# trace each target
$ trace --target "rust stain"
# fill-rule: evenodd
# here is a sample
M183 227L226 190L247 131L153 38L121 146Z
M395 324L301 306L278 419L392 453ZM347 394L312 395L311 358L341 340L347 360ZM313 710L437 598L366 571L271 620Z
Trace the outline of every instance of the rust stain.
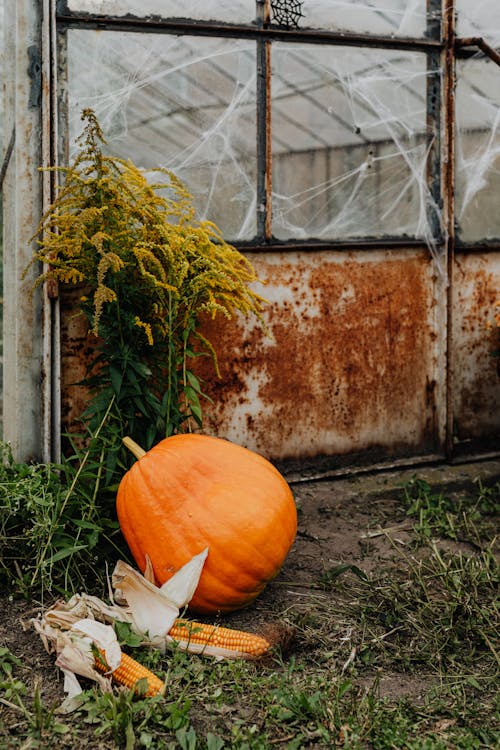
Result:
M239 442L276 460L355 453L380 447L389 456L425 453L435 447L438 428L438 397L443 394L442 333L437 330L435 310L443 305L434 296L432 261L424 251L390 252L324 252L270 254L253 256L258 273L267 283L263 293L270 301L265 315L271 336L266 336L257 323L240 319L207 321L203 330L216 347L222 377L218 380L208 360L197 360L197 372L204 380L204 390L214 401L205 405L205 430ZM491 356L499 342L497 330L487 328L500 287L500 252L484 255L460 255L455 261L453 304L453 337L455 434L460 441L499 433L500 397L499 361ZM62 302L62 428L68 430L85 408L88 392L76 383L84 377L96 344L83 317L73 314L81 290L64 290Z
M327 260L324 254L302 256L297 260L282 255L279 265L261 260L265 277L275 297L266 314L274 341L266 340L256 327L232 323L207 326L207 334L212 337L220 356L222 379L218 383L205 371L209 393L215 404L208 409L210 429L237 440L276 459L361 450L377 443L385 444L388 451L397 451L402 446L420 449L433 438L435 430L434 333L429 322L433 302L428 275L429 263L426 254L397 258L382 253L378 260L344 255Z
M494 304L500 295L500 254L490 253L485 256L469 255L456 258L455 294L453 315L456 323L454 345L455 380L454 407L455 437L462 441L498 434L500 430L500 360L493 356L500 344L499 330L489 325L493 323Z
M61 287L60 301L61 307L61 413L63 431L72 431L80 429L77 421L86 407L89 398L88 389L78 384L87 374L88 364L95 354L96 339L88 330L88 323L84 315L78 312L78 303L83 290L79 287Z

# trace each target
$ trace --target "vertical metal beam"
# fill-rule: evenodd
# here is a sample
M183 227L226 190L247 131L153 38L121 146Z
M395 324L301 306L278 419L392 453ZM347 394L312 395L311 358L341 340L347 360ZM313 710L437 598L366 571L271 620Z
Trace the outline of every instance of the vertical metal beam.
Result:
M430 194L427 207L427 221L434 245L435 260L432 277L433 291L435 302L433 313L433 323L435 335L434 366L434 375L429 375L428 394L433 403L428 405L433 409L433 427L436 452L445 453L447 429L447 335L446 331L448 314L447 299L446 237L447 229L447 217L444 197L445 183L443 161L447 140L446 136L445 95L443 88L443 69L444 59L440 49L428 49L427 56L427 143L428 150L427 177ZM426 38L440 44L443 34L443 7L442 0L426 0L427 19Z
M61 444L60 385L60 327L58 290L56 282L50 281L43 287L43 322L42 337L44 378L42 392L42 457L44 461L60 461ZM57 183L57 172L47 171L48 167L57 166L57 58L55 12L55 0L43 0L42 31L42 166L45 170L42 174L42 209L45 213L56 197Z
M443 88L444 92L443 111L443 130L444 134L443 153L443 214L446 219L446 252L447 290L446 361L447 382L446 389L446 455L449 461L453 456L454 410L453 301L454 291L455 237L455 100L456 74L455 45L456 32L455 27L455 0L443 0L443 37L444 41L443 62Z
M442 59L440 50L430 50L427 55L427 126L429 153L427 168L430 194L434 205L428 205L428 219L432 232L433 237L438 241L442 239L443 232L441 212L442 202L442 171L441 167L442 145L442 84L441 77ZM427 0L427 25L426 36L436 41L441 41L442 23L441 0Z
M257 46L257 234L260 240L268 240L271 236L271 210L272 170L271 160L272 156L271 137L271 108L270 104L271 88L271 43L262 39L257 39ZM258 22L260 26L264 26L270 22L270 0L257 0Z
M35 245L32 239L39 221L41 209L41 179L39 171L41 160L41 4L35 0L6 0L4 8L5 58L4 76L5 108L5 133L15 132L15 141L9 163L6 170L3 188L4 216L4 317L3 326L4 360L3 395L4 423L4 439L10 442L16 459L40 458L42 361L40 294L32 291L39 269L32 265L26 273Z

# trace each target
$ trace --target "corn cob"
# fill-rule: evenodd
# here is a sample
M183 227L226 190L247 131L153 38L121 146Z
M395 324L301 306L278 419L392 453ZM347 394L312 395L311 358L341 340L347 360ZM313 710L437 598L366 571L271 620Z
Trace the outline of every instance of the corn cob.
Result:
M177 619L169 632L168 636L181 647L191 651L203 652L209 654L213 653L217 655L247 658L257 658L265 654L271 648L271 643L264 637L251 633L218 626L199 623L181 619Z
M164 693L164 683L153 673L134 659L126 654L122 652L121 661L120 666L115 670L111 674L112 679L120 685L130 688L134 687L139 680L143 678L147 678L147 689L145 695L150 697ZM109 673L110 669L105 660L102 650L99 655L95 657L95 666L98 671L103 674Z

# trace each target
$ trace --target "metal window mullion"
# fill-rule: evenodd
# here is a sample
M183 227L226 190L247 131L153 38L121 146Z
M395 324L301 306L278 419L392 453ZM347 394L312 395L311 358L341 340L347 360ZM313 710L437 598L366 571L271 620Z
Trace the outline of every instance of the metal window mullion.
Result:
M456 40L456 17L455 0L447 0L443 3L444 41L444 48L442 56L443 78L443 137L442 160L443 186L443 214L446 226L445 257L447 278L446 299L447 316L446 325L446 420L445 447L446 455L449 460L453 457L454 447L454 359L453 346L454 342L453 319L455 244L456 240L455 231L455 147L456 127L455 104L456 70L455 44Z
M427 55L426 113L427 135L427 182L429 193L426 210L431 242L434 247L435 261L438 272L434 274L434 294L436 303L434 307L434 324L437 344L434 354L434 374L432 378L435 385L432 391L433 425L437 449L445 455L447 442L448 382L447 365L448 349L446 328L449 315L447 299L447 270L446 251L447 224L446 177L443 165L447 146L447 112L446 107L447 101L446 90L447 78L444 72L444 56L442 47L428 50ZM445 28L444 19L444 6L442 0L427 0L427 37L437 42L441 42Z
M260 38L256 40L257 50L256 119L257 134L256 132L257 162L256 209L257 213L257 238L261 241L266 242L271 238L272 230L272 203L271 199L272 181L271 161L272 157L271 138L271 45L269 41ZM269 0L257 3L257 8L259 23L262 26L269 22L270 14L270 5Z
M380 47L386 49L397 49L407 51L427 51L433 48L439 49L442 45L439 41L423 37L419 38L390 36L304 29L286 29L270 25L263 26L259 17L257 25L244 25L208 22L197 20L170 20L151 17L117 16L93 14L82 14L61 11L57 13L56 19L60 28L77 28L81 29L160 34L167 33L178 35L212 36L247 39L260 39L293 43L324 44L359 47ZM259 6L266 7L268 1L257 0Z
M40 54L41 6L34 0L6 0L5 5L5 69L4 84L5 106L5 128L7 133L15 133L11 156L6 167L3 189L4 211L4 317L3 438L11 444L13 453L17 460L40 457L41 385L43 363L40 330L40 296L33 288L38 271L35 265L30 264L35 243L30 239L36 230L41 206L41 180L38 171L41 155L40 101L41 93Z
M427 217L431 232L436 244L442 244L443 236L443 228L441 212L443 202L442 198L443 178L441 165L442 159L443 126L442 115L443 94L442 89L443 79L441 75L442 65L442 53L440 48L429 50L427 54L427 85L426 89L427 105L427 143L428 147L427 174L428 183L431 200L427 208ZM426 33L427 37L435 42L441 42L443 26L443 13L442 0L427 0L427 24Z
M42 352L44 377L42 383L42 460L60 462L61 448L60 366L61 353L60 348L60 317L57 283L50 281L44 284L42 302ZM41 100L42 154L42 210L45 214L56 197L57 185L57 173L46 168L57 166L57 65L55 11L55 0L43 0L42 31L42 96Z

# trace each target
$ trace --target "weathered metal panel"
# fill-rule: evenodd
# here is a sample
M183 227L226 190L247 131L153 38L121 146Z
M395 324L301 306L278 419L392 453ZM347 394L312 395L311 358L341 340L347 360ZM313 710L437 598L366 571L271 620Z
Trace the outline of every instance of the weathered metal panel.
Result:
M436 302L434 264L425 250L282 253L258 254L252 261L265 285L262 290L269 303L265 315L269 331L267 336L255 322L238 319L209 322L204 330L218 351L221 376L218 380L206 362L200 373L205 379L205 390L214 402L205 406L205 430L226 437L279 461L368 452L376 458L420 455L432 452L439 448L444 382L442 321ZM76 306L78 290L65 297L62 322L63 420L66 426L85 406L85 392L74 384L83 377L93 346L83 319L67 312Z
M453 316L454 320L454 425L455 439L462 442L478 438L491 440L491 449L499 450L500 420L500 359L493 357L493 352L499 348L500 340L498 329L487 325L493 322L494 304L500 297L500 253L490 252L482 254L457 255L455 263Z
M206 328L219 353L221 380L211 377L206 390L215 403L206 407L207 421L206 428L278 460L360 452L380 448L386 456L416 455L436 450L440 441L438 394L443 394L442 339L438 334L439 323L434 288L433 266L427 252L329 252L317 253L288 253L254 257L254 264L266 285L263 291L270 303L266 315L271 335L266 337L257 326L237 321L215 323Z
M256 323L239 319L206 323L205 331L219 352L220 380L206 364L200 371L213 404L205 404L205 429L255 449L277 461L335 456L352 456L364 452L375 459L425 455L442 449L446 381L444 291L440 292L431 261L425 251L398 251L285 253L254 256L253 262L265 283L262 291L269 301L265 317L270 330L267 336ZM454 276L453 337L451 360L454 364L453 413L455 446L479 440L494 450L499 448L500 420L500 360L491 356L499 346L498 330L487 325L493 321L494 303L500 296L500 253L457 255ZM63 422L66 427L82 412L86 402L86 391L75 384L83 378L94 347L84 319L73 314L80 290L64 294L62 336Z

